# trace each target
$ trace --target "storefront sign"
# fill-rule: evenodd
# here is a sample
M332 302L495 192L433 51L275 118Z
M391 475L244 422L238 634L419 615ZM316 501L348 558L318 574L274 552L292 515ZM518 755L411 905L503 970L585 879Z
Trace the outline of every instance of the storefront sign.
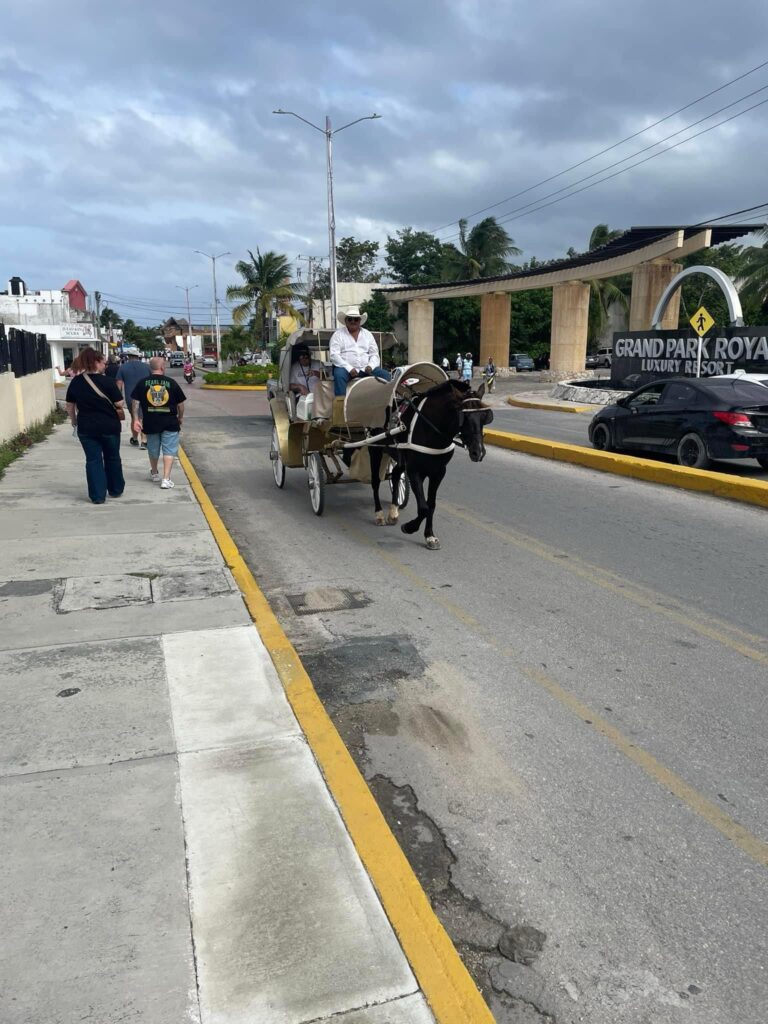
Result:
M95 340L95 332L92 324L62 324L54 328L54 332L58 334L61 340L74 341L84 341Z
M666 330L615 334L611 362L611 384L618 385L628 377L640 375L643 379L638 383L634 380L629 383L637 386L661 377L676 376L696 377L699 346L701 343L701 376L728 374L740 369L749 372L768 373L768 327L736 327L732 328L715 328L701 340L689 331L676 331Z

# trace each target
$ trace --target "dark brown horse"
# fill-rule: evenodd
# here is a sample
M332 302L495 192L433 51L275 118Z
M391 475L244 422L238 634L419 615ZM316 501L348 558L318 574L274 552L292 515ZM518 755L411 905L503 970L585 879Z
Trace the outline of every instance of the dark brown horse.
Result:
M485 384L475 391L468 382L449 380L432 388L423 395L410 400L400 409L400 421L403 427L393 438L398 445L370 446L372 486L377 524L384 525L385 519L379 496L381 460L386 453L395 461L391 473L393 500L386 520L390 525L398 522L399 510L396 497L400 492L400 477L405 472L417 504L417 516L400 527L404 533L414 534L425 521L424 537L428 548L434 550L440 547L439 539L434 535L433 524L437 493L454 451L454 438L466 448L472 462L480 462L484 457L483 428L493 420L493 411L482 403Z

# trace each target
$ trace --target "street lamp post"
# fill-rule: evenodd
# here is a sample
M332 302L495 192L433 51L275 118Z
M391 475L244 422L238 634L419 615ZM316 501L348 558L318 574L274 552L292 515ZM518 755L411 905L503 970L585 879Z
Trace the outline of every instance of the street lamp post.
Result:
M176 286L176 287L185 292L188 317L188 328L186 349L188 354L190 353L192 346L192 327L190 311L189 292L199 285L187 286Z
M216 260L231 253L228 250L215 256L196 249L195 252L209 258L212 262L213 283L214 305L215 329L215 337L217 368L218 372L222 372L221 347L220 324L217 292L216 273Z
M365 120L378 119L382 116L376 113L362 117L333 130L330 117L325 118L325 129L314 124L295 112L278 109L273 111L274 114L289 115L297 118L324 135L326 139L327 197L328 216L329 258L331 302L331 317L332 325L336 323L337 305L337 284L336 261L335 232L335 217L333 189L332 137L345 129Z

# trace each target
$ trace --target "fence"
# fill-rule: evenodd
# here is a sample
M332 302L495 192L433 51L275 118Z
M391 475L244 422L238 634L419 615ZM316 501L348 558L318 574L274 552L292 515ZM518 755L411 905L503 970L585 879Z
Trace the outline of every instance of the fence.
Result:
M12 328L6 329L0 323L0 444L45 419L55 407L56 402L51 369L51 355L45 336Z
M47 343L46 336L42 334L36 334L16 328L9 328L6 335L5 326L0 322L0 373L11 372L18 378L52 368L50 348Z

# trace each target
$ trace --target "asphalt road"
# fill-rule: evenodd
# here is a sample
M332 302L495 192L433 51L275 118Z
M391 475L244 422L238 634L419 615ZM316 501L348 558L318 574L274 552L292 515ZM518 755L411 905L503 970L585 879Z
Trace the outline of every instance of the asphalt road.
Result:
M192 386L183 442L209 493L287 631L450 933L501 1021L607 1024L764 1024L768 1002L768 828L765 575L768 568L768 518L758 509L494 449L480 466L455 456L439 497L436 525L443 549L433 553L395 527L374 527L368 487L353 483L328 488L324 517L312 514L303 470L288 470L285 490L276 489L267 455L270 423L262 395L203 392ZM510 418L545 416L557 431L578 429L583 417L511 412ZM502 945L520 963L501 957L495 947L505 929L525 924Z

